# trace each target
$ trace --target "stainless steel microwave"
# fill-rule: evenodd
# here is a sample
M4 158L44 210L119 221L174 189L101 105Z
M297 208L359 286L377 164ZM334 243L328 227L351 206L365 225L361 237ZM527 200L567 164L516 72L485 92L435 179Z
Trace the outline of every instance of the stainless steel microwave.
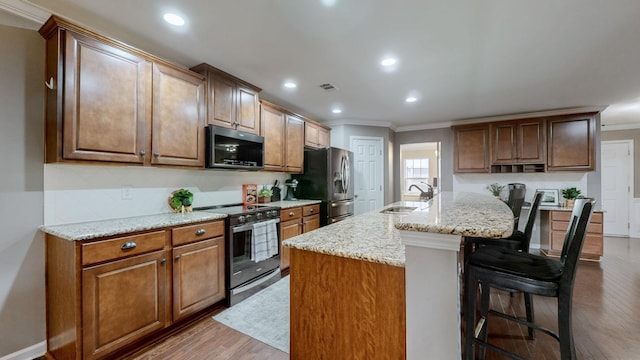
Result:
M206 152L205 163L207 168L241 169L242 170L260 170L264 168L264 138L254 134L227 128L212 125L206 126Z

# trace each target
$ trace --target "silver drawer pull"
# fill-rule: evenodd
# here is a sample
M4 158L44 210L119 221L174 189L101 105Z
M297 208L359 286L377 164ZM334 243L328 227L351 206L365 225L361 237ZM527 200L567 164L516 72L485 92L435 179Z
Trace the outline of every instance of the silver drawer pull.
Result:
M309 212L312 212L310 213L314 212L314 208L310 208Z
M202 235L206 233L206 230L202 228L198 229L197 229L195 233L197 235Z
M126 242L121 246L121 250L125 250L132 249L137 247L137 243L135 242Z
M295 213L293 212L289 212L288 216L289 215L290 216L294 216Z

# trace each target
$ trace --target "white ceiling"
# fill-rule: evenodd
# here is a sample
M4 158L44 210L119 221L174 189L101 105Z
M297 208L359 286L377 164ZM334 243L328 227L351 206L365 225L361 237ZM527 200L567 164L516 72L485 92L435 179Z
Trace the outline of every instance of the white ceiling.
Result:
M207 0L108 0L0 0L0 3L38 4L47 13L55 13L159 56L188 67L206 62L262 88L261 98L275 102L321 122L385 125L401 131L435 126L470 118L578 107L610 106L602 115L602 124L640 124L640 0L543 0L535 1L489 0ZM170 9L185 16L187 23L183 30L176 30L162 21L162 13ZM400 59L394 72L384 72L378 62L389 53ZM296 90L286 90L281 86L287 78L299 82ZM338 87L337 91L327 92L318 86L328 82ZM409 104L403 101L408 94L417 94L418 102ZM334 105L342 106L343 112L337 115L330 113Z

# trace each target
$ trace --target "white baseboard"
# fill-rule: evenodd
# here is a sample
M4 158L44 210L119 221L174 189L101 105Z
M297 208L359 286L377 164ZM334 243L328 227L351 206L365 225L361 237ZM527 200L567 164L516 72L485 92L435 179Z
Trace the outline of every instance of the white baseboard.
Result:
M38 343L18 351L11 354L6 355L0 358L0 360L31 360L40 357L44 355L46 351L46 341L42 341L44 342Z

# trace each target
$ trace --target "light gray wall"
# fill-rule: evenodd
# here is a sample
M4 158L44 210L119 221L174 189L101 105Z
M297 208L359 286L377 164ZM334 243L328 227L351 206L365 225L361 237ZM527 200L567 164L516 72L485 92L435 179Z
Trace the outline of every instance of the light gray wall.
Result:
M632 140L633 144L634 154L633 153L634 161L634 172L633 176L634 188L634 197L636 198L640 197L640 129L629 129L625 130L605 131L601 132L601 141L624 140Z
M3 235L0 239L0 340L0 357L24 349L45 340L44 236L36 229L43 223L43 168L44 58L44 41L36 31L3 25L7 16L3 15L0 19L0 84L0 167L0 226Z
M396 201L394 195L394 179L399 179L393 172L394 165L393 164L395 154L399 154L399 151L395 149L395 133L390 129L386 127L351 125L339 125L331 127L331 145L335 147L346 149L350 149L350 140L351 136L356 136L379 137L383 138L383 149L384 191L384 205Z
M434 129L415 131L399 132L395 133L394 154L397 154L393 160L393 175L395 179L400 179L400 153L399 149L401 144L408 144L428 142L441 142L441 158L440 165L441 177L438 185L441 191L453 191L453 131L449 128L442 128L440 129ZM399 201L401 198L401 190L398 184L394 189L394 201Z

